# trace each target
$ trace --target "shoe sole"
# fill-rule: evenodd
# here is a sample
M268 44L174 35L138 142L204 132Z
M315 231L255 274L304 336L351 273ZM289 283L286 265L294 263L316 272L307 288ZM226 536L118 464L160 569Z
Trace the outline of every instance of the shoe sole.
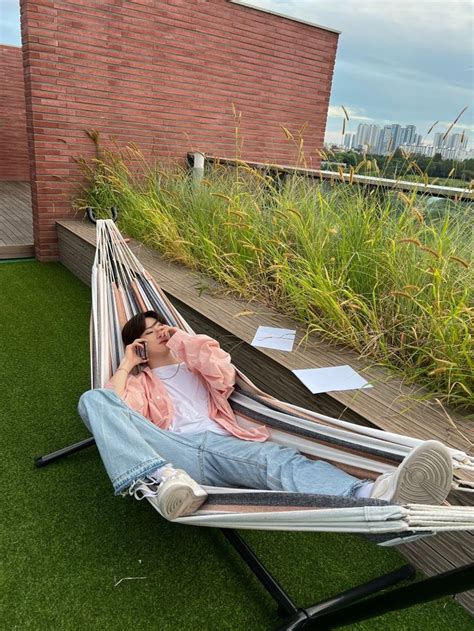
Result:
M400 475L394 497L399 504L441 504L446 498L451 488L452 478L452 460L448 451L439 443L432 441L427 441L413 455L413 463L409 462L410 455Z
M188 485L173 485L171 488L164 490L163 494L157 497L157 504L161 513L165 518L170 520L189 515L197 511L207 498L207 494L201 495L196 495Z

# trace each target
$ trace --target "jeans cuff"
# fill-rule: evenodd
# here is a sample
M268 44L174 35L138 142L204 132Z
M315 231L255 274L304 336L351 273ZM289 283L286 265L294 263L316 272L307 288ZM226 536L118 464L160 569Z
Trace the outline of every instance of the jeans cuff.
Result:
M354 497L357 490L366 484L369 483L373 482L373 480L365 479L361 480L358 480L352 484L349 488L344 494L343 496L348 497Z
M135 467L123 474L113 480L114 492L115 495L120 495L125 491L133 484L155 470L167 464L167 460L156 458L155 459L147 461Z

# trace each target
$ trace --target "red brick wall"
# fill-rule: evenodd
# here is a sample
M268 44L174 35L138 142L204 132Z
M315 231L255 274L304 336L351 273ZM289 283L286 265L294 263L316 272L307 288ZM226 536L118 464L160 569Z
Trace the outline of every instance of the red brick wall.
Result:
M0 181L30 181L26 124L25 95L22 54L22 50L18 47L0 45L0 177Z
M334 33L222 0L21 0L29 139L34 177L32 190L36 254L40 260L54 260L57 256L55 221L71 215L71 200L81 179L74 157L93 155L94 149L84 130L98 129L105 140L115 139L121 145L134 140L146 155L184 160L187 152L197 150L218 156L235 157L235 128L232 104L242 113L241 134L243 139L242 158L249 160L294 164L297 151L280 130L282 125L294 132L306 123L305 140L306 155L311 154L310 165L317 166L316 150L322 147L338 36Z

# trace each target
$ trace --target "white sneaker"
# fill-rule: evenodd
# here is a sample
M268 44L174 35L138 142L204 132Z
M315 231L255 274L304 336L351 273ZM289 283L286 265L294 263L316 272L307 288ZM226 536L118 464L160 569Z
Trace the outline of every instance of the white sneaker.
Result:
M400 504L432 504L439 505L445 500L451 488L453 474L452 459L449 451L441 442L431 440L422 443L409 454L405 458L395 471L381 475L376 480L370 497Z
M153 503L162 515L169 520L194 513L207 499L208 495L185 471L168 467L160 469L160 473L155 472L147 475L144 479L138 481L128 489L127 494L132 495L138 500L146 498L154 498Z
M208 495L184 470L175 470L168 476L163 478L163 482L159 485L156 497L156 506L164 518L171 520L194 513L204 503Z

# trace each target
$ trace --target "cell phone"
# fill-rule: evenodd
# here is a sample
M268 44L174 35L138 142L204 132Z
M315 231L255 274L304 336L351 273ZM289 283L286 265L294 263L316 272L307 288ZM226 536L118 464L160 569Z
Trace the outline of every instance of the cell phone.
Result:
M148 360L147 342L139 342L140 346L136 347L135 346L135 351L138 356L142 359L144 360Z

